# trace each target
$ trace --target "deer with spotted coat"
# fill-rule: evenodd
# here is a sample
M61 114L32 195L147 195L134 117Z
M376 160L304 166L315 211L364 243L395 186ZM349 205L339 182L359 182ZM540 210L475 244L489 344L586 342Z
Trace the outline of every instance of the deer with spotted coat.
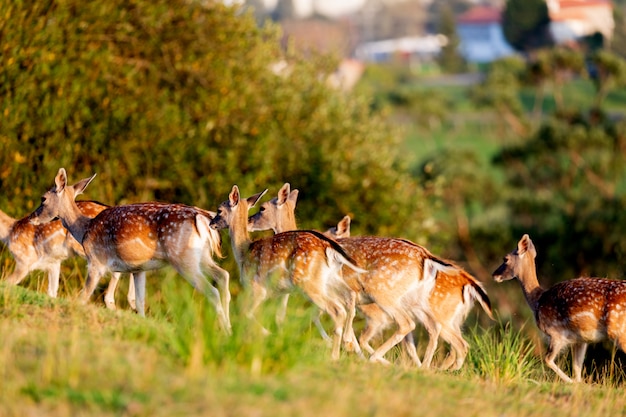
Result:
M434 286L428 298L431 313L439 332L439 337L450 344L450 351L440 368L456 370L461 369L469 350L469 346L463 337L461 328L473 306L474 300L478 302L490 319L494 320L490 301L481 284L473 277L461 268L457 267L440 271L436 278ZM361 344L369 345L369 340L384 330L393 321L375 304L366 304L359 307L366 319L366 326L361 337ZM326 233L341 242L350 237L350 226L351 220L349 216L345 216L337 225L329 229ZM404 340L407 351L415 349L411 332ZM430 340L426 352L434 352L437 346L437 341Z
M545 356L545 363L565 382L582 382L582 368L588 344L610 339L621 351L626 351L626 281L592 278L579 278L558 283L548 289L544 289L539 285L536 270L535 259L537 254L534 244L526 233L518 243L517 248L505 256L504 261L493 273L494 281L499 282L514 279L518 280L528 304L533 312L538 328L548 337L548 349ZM558 367L555 360L562 350L568 346L572 346L573 380Z
M439 335L452 343L458 353L457 357L446 361L446 367L454 363L456 368L461 366L467 352L467 344L451 324L455 321L441 322L434 314L428 297L439 279L439 274L446 273L457 278L463 274L464 279L457 279L469 285L466 289L461 285L458 289L464 299L473 297L479 300L491 317L489 299L480 285L461 269L447 262L437 258L423 247L403 239L377 237L345 238L336 240L368 273L358 277L347 270L344 274L349 285L359 296L359 307L367 318L368 327L359 339L360 346L371 354L370 360L387 363L384 356L391 348L404 339L408 341L405 345L409 355L416 365L429 367L435 352ZM295 200L297 196L287 182L279 192L277 197L263 204L259 212L249 218L249 229L254 230L282 230L295 229ZM418 357L411 335L414 328L416 319L424 324L429 334L429 343L422 363ZM391 319L397 324L398 330L375 351L369 344L369 340L381 329L387 326ZM460 311L466 315L466 309L461 309L442 294L441 307ZM350 320L345 334L351 334L352 330ZM344 234L345 222L338 225ZM457 314L456 322L464 314Z
M30 220L30 216L26 216L20 219L13 218L0 210L0 240L5 244L15 261L15 266L12 272L5 278L9 284L18 285L31 271L40 270L46 272L48 281L47 295L55 299L58 294L61 265L64 260L74 256L86 257L82 247L63 226L59 219L45 224L33 225ZM85 216L94 217L109 206L93 201L77 201L78 208ZM105 295L105 303L108 308L115 309L114 293L121 274L115 273L112 277ZM132 308L135 309L135 292L133 278L129 284L128 301Z
M169 264L197 290L203 293L216 310L220 325L225 331L230 332L229 304L230 300L229 273L217 265L213 258L213 254L221 256L221 239L219 234L208 226L214 213L194 207L181 204L151 203L139 203L106 208L93 219L81 214L74 197L82 193L95 176L84 179L71 186L67 184L67 175L65 169L61 168L55 178L55 185L42 196L41 204L30 217L34 224L46 223L58 217L76 240L82 244L88 263L87 279L81 294L81 301L88 302L100 278L108 272L135 272L135 286L142 291L137 291L137 306L143 308L145 301L145 271L157 269ZM206 279L205 273L211 274L217 282L219 290Z
M247 311L247 316L252 320L259 305L272 293L288 293L298 288L305 295L319 308L330 315L334 323L334 331L331 357L335 360L340 357L340 349L344 328L348 314L349 301L352 297L351 291L342 278L342 266L356 274L364 272L335 241L315 231L289 231L253 241L250 237L248 227L248 210L254 206L267 190L247 198L241 198L238 186L234 185L228 197L219 207L216 215L210 225L217 230L228 229L234 255L238 265L242 284L252 292L252 304Z

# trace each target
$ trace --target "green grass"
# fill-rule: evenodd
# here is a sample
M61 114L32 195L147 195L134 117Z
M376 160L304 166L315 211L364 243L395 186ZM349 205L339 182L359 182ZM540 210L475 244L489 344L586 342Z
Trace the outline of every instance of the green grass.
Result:
M369 363L347 353L337 362L330 361L330 349L309 321L314 312L300 296L292 297L287 321L280 330L273 325L273 316L277 303L270 302L262 308L258 319L273 331L271 336L262 336L257 325L243 318L240 296L232 304L233 336L227 336L218 329L212 308L179 277L168 269L149 275L148 317L141 318L126 310L109 311L97 300L85 306L75 303L75 292L64 293L55 301L36 290L37 279L23 287L10 287L0 282L0 415L97 416L249 415L270 416L296 415L371 416L398 415L440 416L444 415L493 416L508 415L595 416L618 415L626 409L623 386L606 378L592 384L568 385L558 382L551 371L546 371L526 334L503 323L486 327L473 326L465 332L472 349L462 370L455 372L415 369L402 360L389 367ZM71 273L68 281L81 279ZM420 335L420 353L425 343ZM125 294L124 284L117 297ZM400 356L397 349L389 357Z

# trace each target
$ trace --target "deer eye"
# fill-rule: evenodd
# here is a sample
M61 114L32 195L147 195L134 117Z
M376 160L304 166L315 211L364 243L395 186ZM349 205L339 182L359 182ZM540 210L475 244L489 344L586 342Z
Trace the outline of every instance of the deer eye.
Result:
M265 207L263 206L261 206L259 211L261 212L265 211Z

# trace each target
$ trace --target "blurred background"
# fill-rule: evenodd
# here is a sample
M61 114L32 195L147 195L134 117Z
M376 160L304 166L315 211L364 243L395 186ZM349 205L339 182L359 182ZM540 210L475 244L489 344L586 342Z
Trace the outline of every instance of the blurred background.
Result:
M235 183L246 197L267 188L273 197L285 181L300 190L297 214L299 227L327 229L348 213L352 218L352 235L372 234L408 238L465 267L484 283L501 316L526 321L531 315L516 284L494 285L490 275L525 232L535 242L540 281L545 285L580 275L623 278L626 247L626 123L626 27L624 20L625 1L581 0L436 1L416 0L251 0L240 2L174 0L13 2L0 0L0 209L17 219L33 211L61 165L67 169L70 183L98 173L82 198L114 204L153 200L191 204L215 211ZM236 270L225 235L225 265L234 274ZM14 265L6 250L0 260L5 275Z

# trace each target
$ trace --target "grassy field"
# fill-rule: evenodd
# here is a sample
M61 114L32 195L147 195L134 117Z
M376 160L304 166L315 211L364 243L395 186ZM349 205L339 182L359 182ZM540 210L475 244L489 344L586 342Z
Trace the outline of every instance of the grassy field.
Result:
M127 278L123 280L117 295L119 311L105 310L101 299L102 283L94 302L83 306L74 301L84 279L84 261L70 260L65 264L59 300L50 300L45 294L46 282L40 273L33 273L20 287L9 287L1 280L12 268L12 259L5 249L0 251L0 416L329 416L591 416L626 415L623 367L591 360L586 362L586 384L565 385L540 361L544 347L531 320L508 316L493 324L477 311L471 315L465 333L472 349L462 370L455 372L418 369L411 366L399 348L389 354L394 366L375 365L345 352L337 363L330 361L330 350L310 322L315 310L301 297L292 297L286 323L279 329L272 322L277 303L268 301L257 318L273 330L271 336L263 336L255 324L244 318L236 271L231 275L234 300L231 309L233 336L223 335L206 300L170 269L148 274L147 318L141 318L129 311L125 301ZM510 138L479 111L472 112L463 89L455 87L446 92L466 116L429 131L407 127L407 150L413 153L417 162L447 147L475 150L485 162ZM586 83L569 100L577 103L590 93ZM514 283L499 288L488 284L488 291L520 292ZM610 109L620 111L621 96L610 96ZM424 332L418 332L418 351L422 353L425 343ZM440 346L436 360L442 360L446 346ZM504 316L506 309L495 305L495 312ZM570 360L561 360L565 369Z
M0 415L5 416L173 416L194 415L227 416L364 416L409 415L429 416L462 415L469 416L596 416L619 415L626 412L626 400L620 378L613 377L610 369L600 371L588 384L568 385L558 382L552 372L544 368L533 344L523 333L506 324L472 325L465 332L472 349L463 369L457 372L417 369L409 365L401 350L392 351L391 358L396 365L388 367L369 363L346 353L338 362L330 362L330 350L311 325L310 317L314 312L301 297L293 297L286 323L280 330L272 326L274 303L269 302L259 319L272 328L272 336L262 336L255 325L244 318L240 311L241 295L236 295L231 309L233 336L226 336L217 327L214 313L205 300L171 270L149 274L148 318L142 319L126 309L107 311L99 299L83 307L74 301L81 280L79 268L70 265L70 279L64 282L61 299L52 300L36 289L46 283L37 273L21 287L0 286ZM122 305L127 281L123 279L117 305ZM441 347L438 358L445 353Z

